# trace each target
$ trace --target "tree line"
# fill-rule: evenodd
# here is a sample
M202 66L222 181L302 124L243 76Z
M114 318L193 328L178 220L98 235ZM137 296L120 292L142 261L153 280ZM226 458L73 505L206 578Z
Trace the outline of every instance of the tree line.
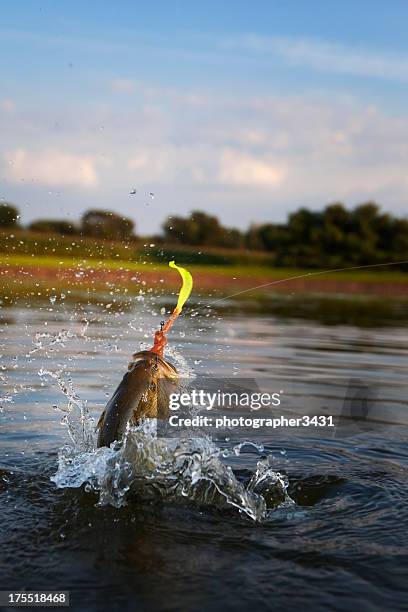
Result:
M342 203L334 203L319 211L302 208L290 214L286 222L281 224L271 223L253 224L245 231L223 226L217 217L201 211L193 211L187 216L169 216L162 225L162 234L154 237L156 243L176 244L200 247L236 248L271 253L276 266L333 267L400 261L408 258L408 220L383 212L376 203L368 202L349 210ZM132 220L111 211L92 209L85 212L78 223L61 220L42 219L32 222L28 227L30 231L68 235L79 235L111 240L130 241L136 240L135 225ZM19 226L19 213L17 208L10 204L3 204L0 208L0 226L12 228Z
M51 234L57 234L65 236L86 236L109 240L131 240L136 238L134 233L135 225L131 219L115 213L111 211L96 209L90 209L83 214L79 222L73 222L61 219L41 219L31 222L26 229L35 232ZM20 215L17 207L11 204L5 203L0 208L0 227L17 228L20 226L19 221Z
M388 213L384 213L375 202L367 202L349 210L341 203L330 204L321 211L312 211L303 207L288 215L287 223L279 224L274 223L252 224L246 232L221 226L217 218L198 211L193 212L189 217L169 217L163 225L165 241L201 246L237 247L268 252L274 255L274 261L276 266L335 267L346 265L360 265L408 260L408 219L396 217Z

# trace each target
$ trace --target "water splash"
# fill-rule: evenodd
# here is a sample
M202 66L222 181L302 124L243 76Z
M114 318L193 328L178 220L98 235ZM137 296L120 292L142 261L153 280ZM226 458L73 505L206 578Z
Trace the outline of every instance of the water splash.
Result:
M96 448L95 422L90 416L85 402L81 401L73 389L71 381L65 382L60 371L55 373L43 370L40 375L53 377L70 401L62 422L68 429L72 444L63 446L58 455L58 470L51 480L60 488L78 488L85 485L85 490L99 493L99 505L121 506L134 496L143 501L157 500L182 504L190 504L223 510L232 509L256 522L266 518L271 508L293 503L287 492L288 482L285 477L274 471L271 457L258 461L256 470L247 486L241 483L224 459L229 456L237 456L248 446L260 454L264 448L249 441L235 446L228 454L207 435L193 434L188 431L182 432L177 438L157 436L157 422L151 418L137 427L129 428L121 442L112 444L110 448Z
M71 330L64 330L64 329L56 333L40 332L36 332L35 339L33 343L34 347L27 352L26 356L28 357L39 351L43 350L46 352L53 348L54 346L59 344L63 347L65 346L65 342L71 339L75 338L75 334L73 334Z
M61 423L66 427L70 441L59 450L57 471L51 480L60 488L84 488L85 492L94 492L98 494L98 504L118 507L131 502L134 497L143 502L152 500L235 512L254 521L263 521L272 509L285 504L293 504L287 492L288 483L284 477L273 470L273 461L267 458L259 460L254 473L247 484L241 482L228 463L230 457L234 458L252 446L252 450L261 455L264 449L249 442L235 446L230 454L213 441L208 435L187 431L179 433L178 437L164 437L157 435L154 420L149 421L136 428L129 428L123 440L109 448L96 449L95 419L91 416L86 401L82 400L75 389L71 374L65 365L60 365L56 370L42 366L37 373L44 380L51 380L67 399L67 403L58 409L62 411ZM40 352L47 356L50 350L58 351L70 342L92 342L97 348L101 341L88 336L89 320L82 318L81 328L75 332L63 330L53 334L48 332L38 333L28 356ZM170 345L165 352L176 365L182 379L192 381L195 377L195 371L175 347ZM105 338L102 349L107 353ZM146 302L145 309L152 307Z
M99 505L109 504L119 508L134 497L142 501L158 500L225 510L231 509L255 521L260 521L266 518L271 507L291 503L287 490L288 483L284 477L274 472L271 466L263 460L258 462L256 471L247 487L238 481L231 467L222 462L220 448L207 436L189 436L174 438L161 438L153 434L151 422L128 430L123 442L107 448L81 451L72 446L65 446L59 454L58 471L51 479L59 488L84 486L87 491L93 491L99 494ZM266 490L268 498L263 495Z
M96 448L95 420L89 414L86 402L82 401L75 392L70 378L66 379L67 372L40 370L40 376L50 376L56 381L60 389L69 400L62 422L67 428L72 444L63 446L58 455L58 470L51 480L60 488L77 488L84 486L86 491L98 492L100 505L123 506L134 496L143 501L157 500L182 504L189 504L222 510L232 510L255 521L261 521L266 518L271 508L293 503L287 492L288 483L285 477L273 470L272 459L268 458L258 461L256 470L247 486L241 483L225 460L228 454L207 435L193 434L189 431L183 432L176 438L157 436L156 420L147 420L138 427L129 428L121 442L112 444L110 448ZM249 446L258 453L263 451L263 447L248 441L235 446L230 454L237 457L244 448ZM185 368L187 363L178 356L177 362ZM177 351L172 350L172 356L177 355Z
M59 408L64 414L60 422L67 428L69 436L73 444L73 449L79 449L90 450L95 448L95 420L90 416L86 401L80 399L75 390L69 372L62 370L52 371L41 367L38 373L41 378L45 378L49 377L55 380L60 390L68 399L68 406Z

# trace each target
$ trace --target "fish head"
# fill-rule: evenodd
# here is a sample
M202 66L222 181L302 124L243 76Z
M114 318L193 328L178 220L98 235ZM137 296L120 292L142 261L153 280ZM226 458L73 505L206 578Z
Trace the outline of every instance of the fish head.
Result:
M149 372L153 381L157 381L163 379L176 383L179 377L177 370L172 364L160 357L157 353L147 350L140 351L132 355L132 360L129 365L129 369L131 369L142 362L147 371Z

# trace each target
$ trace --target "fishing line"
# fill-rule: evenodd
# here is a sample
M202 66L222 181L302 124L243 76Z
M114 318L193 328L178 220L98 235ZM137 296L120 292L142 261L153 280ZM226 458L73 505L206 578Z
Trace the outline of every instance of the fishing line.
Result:
M404 264L408 264L408 260L403 260L403 261L374 264L369 264L335 269L331 269L320 271L306 273L301 275L297 275L283 279L279 279L249 288L210 302L209 306L239 295L256 290L257 289L263 288L277 284L281 284L290 281L324 274L337 272L379 267L386 266L392 266Z

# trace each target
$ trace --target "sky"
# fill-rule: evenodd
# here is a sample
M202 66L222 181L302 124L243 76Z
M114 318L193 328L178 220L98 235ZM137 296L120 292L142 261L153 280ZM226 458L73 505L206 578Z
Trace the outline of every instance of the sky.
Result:
M17 0L3 4L0 26L0 201L11 201L19 207L23 224L40 217L78 219L87 208L111 209L134 219L138 234L156 233L167 215L186 215L196 208L218 216L225 225L244 228L253 223L284 221L290 212L302 206L317 209L339 200L349 207L368 200L376 200L386 211L405 216L408 211L408 36L408 3L404 1L290 0L158 1L44 1Z

